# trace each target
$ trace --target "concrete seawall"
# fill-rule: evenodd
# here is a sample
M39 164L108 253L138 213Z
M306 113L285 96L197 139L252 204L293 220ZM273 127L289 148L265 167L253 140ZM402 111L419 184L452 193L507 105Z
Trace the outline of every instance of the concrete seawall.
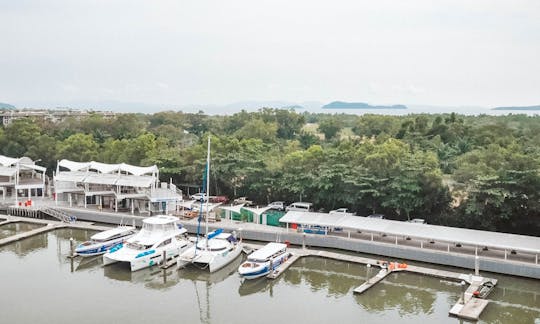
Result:
M306 246L329 248L376 255L408 260L412 260L436 264L470 269L474 269L475 256L414 247L340 237L312 234L305 234L305 242ZM283 241L287 240L296 245L302 245L304 241L304 234L286 230L284 228L256 225L251 223L232 223L227 221L209 224L209 229L223 228L227 230L237 230L242 227L241 235L244 239L269 242L278 240ZM515 261L507 261L500 259L480 257L480 271L484 271L540 279L540 265ZM62 208L65 211L81 220L114 224L122 223L132 225L141 226L144 217L87 210ZM180 221L190 233L196 233L196 221Z

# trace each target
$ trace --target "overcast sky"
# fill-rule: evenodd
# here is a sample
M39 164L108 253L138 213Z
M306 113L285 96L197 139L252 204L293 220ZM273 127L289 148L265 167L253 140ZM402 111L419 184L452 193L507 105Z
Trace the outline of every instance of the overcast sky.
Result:
M376 104L402 103L409 104L502 106L540 104L540 1L469 1L382 1L244 0L214 1L60 0L56 1L0 0L0 101L6 103L89 101L111 100L181 105L192 104L224 104L245 100L330 101L337 100L370 102Z

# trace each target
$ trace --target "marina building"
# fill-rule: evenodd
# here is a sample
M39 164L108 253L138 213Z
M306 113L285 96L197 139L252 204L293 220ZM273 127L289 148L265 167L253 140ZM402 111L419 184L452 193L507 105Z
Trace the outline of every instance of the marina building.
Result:
M9 197L15 199L16 205L24 200L31 202L32 197L40 196L43 197L45 192L45 177L46 168L38 165L28 157L14 158L0 155L0 194L3 200Z
M54 191L53 196L56 204L60 203L67 204L71 207L78 207L91 208L99 210L107 209L141 215L151 215L155 213L168 213L176 210L178 205L182 200L182 193L173 183L159 182L159 168L155 165L144 167L130 165L125 163L117 164L107 164L93 161L89 162L77 162L64 159L58 162L54 178Z

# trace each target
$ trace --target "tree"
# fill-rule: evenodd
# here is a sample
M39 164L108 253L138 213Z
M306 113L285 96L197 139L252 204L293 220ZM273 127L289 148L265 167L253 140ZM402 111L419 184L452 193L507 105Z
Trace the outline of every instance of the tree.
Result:
M342 128L342 124L341 123L337 118L333 117L329 118L327 118L323 120L319 123L318 130L324 134L326 140L330 140L334 138Z
M63 141L58 143L56 148L57 154L57 159L67 159L80 162L86 162L94 160L98 157L99 145L95 141L92 135L88 135L79 133L72 135Z

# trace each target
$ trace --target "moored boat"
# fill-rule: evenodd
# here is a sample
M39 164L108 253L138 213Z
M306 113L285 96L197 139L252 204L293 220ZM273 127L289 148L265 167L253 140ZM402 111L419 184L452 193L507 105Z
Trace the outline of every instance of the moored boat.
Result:
M129 226L120 226L115 228L98 233L91 236L90 240L84 242L80 244L76 247L75 251L79 256L86 257L100 255L106 253L108 249L128 239L133 236L136 232L136 228Z
M290 254L287 250L287 245L280 243L268 243L267 245L249 255L246 261L239 266L238 271L241 276L247 279L255 279L267 275L288 259Z
M169 259L177 256L192 245L187 238L187 232L185 228L181 228L177 222L177 217L160 215L144 219L141 231L129 239L123 244L119 244L110 249L103 257L104 265L120 262L124 262L129 263L131 271L135 271L161 263L163 260L163 251L166 251L166 258Z
M207 269L211 272L215 272L229 264L242 253L243 246L241 240L237 240L235 233L224 233L221 228L213 232L209 232L208 227L208 223L210 208L207 199L204 205L206 205L205 230L206 235L203 239L199 237L202 215L202 201L201 204L197 233L195 244L179 256L177 262L178 267L184 266L190 263L197 265L202 268ZM210 137L208 137L207 160L205 176L206 184L206 191L203 191L203 195L209 193L210 165Z
M193 246L180 255L179 262L192 263L203 269L207 269L211 272L214 272L224 267L240 255L242 251L242 244L233 233L224 233L220 228L217 231L211 232L204 238L200 240Z

